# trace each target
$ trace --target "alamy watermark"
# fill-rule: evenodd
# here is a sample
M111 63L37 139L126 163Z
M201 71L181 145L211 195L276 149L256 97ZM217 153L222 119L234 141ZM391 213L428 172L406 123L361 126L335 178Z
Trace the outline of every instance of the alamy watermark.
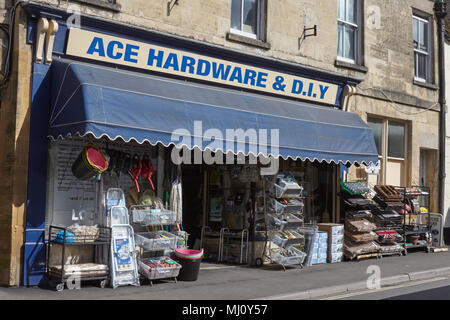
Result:
M375 265L369 265L367 269L366 273L370 275L367 280L366 283L367 289L372 290L377 290L381 288L381 270L379 266Z
M262 164L260 175L274 175L278 172L279 166L279 129L245 129L240 128L220 130L216 128L210 128L204 131L202 121L194 121L193 132L185 128L180 128L173 131L171 137L171 141L177 146L172 150L171 159L174 164L206 164L210 165L215 164L247 164Z

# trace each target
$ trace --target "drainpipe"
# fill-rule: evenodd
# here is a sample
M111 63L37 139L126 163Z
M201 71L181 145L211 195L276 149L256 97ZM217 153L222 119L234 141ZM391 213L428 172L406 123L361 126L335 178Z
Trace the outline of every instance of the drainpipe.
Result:
M434 9L436 17L438 29L438 44L439 48L438 53L439 85L439 99L440 109L439 132L439 212L443 214L444 213L445 189L445 155L446 133L446 111L445 88L445 71L444 48L444 40L445 24L444 19L447 14L447 3L443 0L435 0Z

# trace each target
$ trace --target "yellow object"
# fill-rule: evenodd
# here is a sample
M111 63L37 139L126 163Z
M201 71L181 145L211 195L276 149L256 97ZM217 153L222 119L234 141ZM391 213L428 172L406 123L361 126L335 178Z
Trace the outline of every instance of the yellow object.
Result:
M420 212L423 213L428 213L428 209L424 207L420 207Z

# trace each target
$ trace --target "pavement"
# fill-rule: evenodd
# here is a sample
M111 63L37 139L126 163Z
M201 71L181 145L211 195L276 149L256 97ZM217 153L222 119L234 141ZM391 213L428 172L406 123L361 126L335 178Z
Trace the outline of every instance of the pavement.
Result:
M379 273L382 287L393 286L414 281L450 276L450 252L430 253L419 251L409 253L405 256L389 256L378 259L371 259L330 264L323 264L302 268L290 268L285 271L278 265L263 266L259 268L235 265L214 264L203 262L197 281L181 281L175 282L171 280L155 281L152 286L143 282L140 287L132 286L119 287L115 289L109 288L100 289L93 284L83 283L81 289L72 290L66 289L62 292L58 292L42 287L22 287L0 288L0 299L17 300L45 299L50 300L91 300L100 299L151 300L284 300L317 299L326 296L342 294L363 290L367 290L367 281Z

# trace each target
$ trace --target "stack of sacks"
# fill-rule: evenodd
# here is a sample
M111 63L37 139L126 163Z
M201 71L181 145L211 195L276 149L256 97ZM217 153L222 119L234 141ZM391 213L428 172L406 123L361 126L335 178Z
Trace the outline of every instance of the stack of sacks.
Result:
M328 233L326 232L316 232L314 240L314 243L312 256L311 263L312 265L325 263L327 262L328 240Z
M374 253L378 253L380 248L376 241L378 238L377 234L373 231L378 227L374 224L365 219L350 221L346 221L345 228L344 255L351 260L360 255Z
M330 263L342 262L344 253L343 254L344 244L344 225L340 224L326 223L319 223L318 225L319 231L327 232L328 236L327 262Z

